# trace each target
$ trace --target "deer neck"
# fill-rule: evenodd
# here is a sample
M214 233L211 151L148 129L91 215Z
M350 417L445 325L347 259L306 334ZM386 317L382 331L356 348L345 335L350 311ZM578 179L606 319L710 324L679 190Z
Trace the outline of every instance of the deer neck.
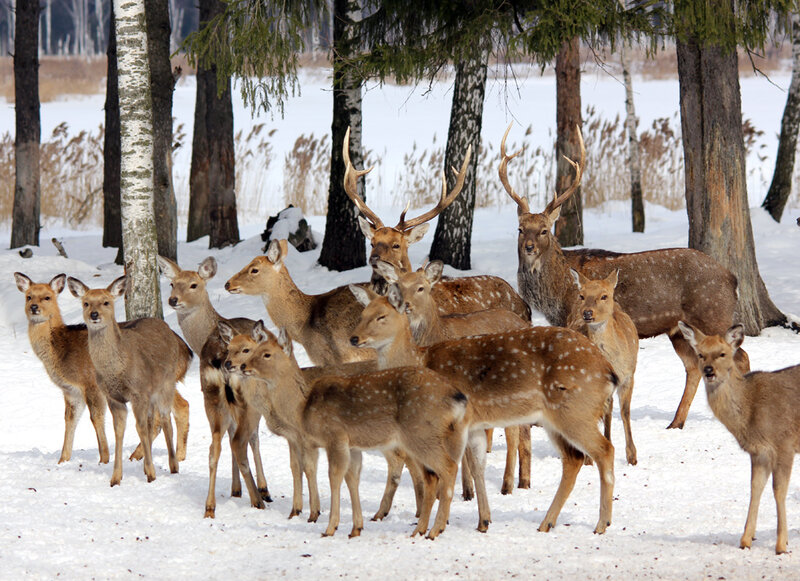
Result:
M313 296L305 294L299 289L291 278L286 267L282 264L279 276L273 285L265 292L261 296L270 318L276 326L286 328L291 336L299 337L303 328L311 313L313 302Z
M57 313L45 320L35 322L29 320L28 333L30 343L34 352L40 360L42 360L48 368L53 365L59 363L60 357L57 352L56 333L62 332L65 328L60 313Z
M208 296L206 296L203 303L190 310L177 312L178 323L189 346L196 353L201 353L204 345L208 339L217 329L218 323L222 318L213 307Z
M713 413L726 427L742 445L746 438L748 420L750 415L748 411L750 403L747 393L747 384L745 378L734 364L727 379L713 387L706 386L708 401Z
M379 369L385 369L406 366L424 366L424 351L414 342L410 327L406 324L396 335L392 342L377 350L378 365Z
M88 345L90 357L96 369L103 372L103 376L126 374L127 360L123 348L123 343L119 326L114 322L101 329L92 329L88 324Z
M309 387L297 363L294 361L288 369L277 375L277 379L267 380L271 411L277 415L280 420L298 429L302 427L302 414L308 398Z
M518 284L523 297L533 309L543 314L551 325L560 326L566 326L569 313L576 297L575 286L570 274L568 264L554 236L550 248L543 254L536 268L527 268L521 262L518 271Z
M411 327L413 341L420 346L428 346L448 339L445 327L432 300L426 307L426 311L417 324Z
M370 289L377 294L382 296L386 295L388 288L388 282L379 274L373 271L370 282Z

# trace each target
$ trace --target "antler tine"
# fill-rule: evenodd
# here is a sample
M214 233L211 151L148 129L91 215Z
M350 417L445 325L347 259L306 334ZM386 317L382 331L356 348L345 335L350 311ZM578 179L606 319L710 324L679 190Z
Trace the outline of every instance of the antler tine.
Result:
M571 185L560 195L555 195L553 200L545 207L545 213L550 213L559 207L571 197L580 184L586 161L586 154L585 145L580 127L576 125L580 150L580 162L576 162L565 156L563 156L566 161L575 168L575 177Z
M364 170L356 170L351 162L349 151L350 127L347 128L342 148L343 156L346 168L343 183L347 195L360 211L372 224L376 228L382 228L383 224L379 217L374 213L358 195L357 190L357 179L371 172L374 167L374 165Z
M462 190L472 152L472 146L470 145L467 150L465 157L460 170L457 175L456 183L448 195L444 170L442 173L443 185L442 195L436 206L427 212L406 222L404 219L405 212L401 216L401 220L395 228L402 231L408 230L428 221L437 216L452 203Z
M500 180L506 191L509 195L518 205L518 211L520 214L529 213L529 206L527 200L516 193L508 180L507 173L507 168L508 162L522 153L524 148L522 148L511 155L507 155L505 145L507 137L514 122L509 124L504 134L500 144L501 162L498 171Z

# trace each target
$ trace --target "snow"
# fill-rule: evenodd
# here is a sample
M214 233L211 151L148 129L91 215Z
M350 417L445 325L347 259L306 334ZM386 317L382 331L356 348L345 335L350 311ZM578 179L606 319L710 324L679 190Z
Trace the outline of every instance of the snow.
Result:
M447 530L435 541L409 537L414 525L414 497L405 473L391 514L384 522L367 522L361 537L349 541L350 503L344 492L342 522L335 538L322 538L330 507L324 453L318 473L324 514L316 524L287 518L292 503L287 443L261 427L261 449L273 502L259 512L245 498L230 498L230 451L225 441L218 474L216 519L202 519L208 482L209 427L204 412L196 361L179 389L192 405L188 454L177 475L169 474L163 437L154 446L157 480L147 484L140 463L124 462L122 486L109 488L111 465L99 465L96 440L86 412L78 425L72 461L57 465L63 436L63 400L29 346L22 298L10 273L20 270L39 283L63 271L95 287L108 284L122 272L113 262L116 250L102 248L100 231L74 232L56 227L43 230L42 239L61 238L70 259L61 258L47 242L26 261L16 251L0 250L0 348L7 355L0 360L0 579L265 578L446 578L647 579L702 579L798 578L800 571L796 547L800 547L800 489L796 480L790 486L787 504L790 554L775 556L776 522L772 494L765 490L754 547L746 551L738 549L749 497L749 458L711 413L701 384L683 430L666 430L681 397L684 371L665 336L641 341L632 406L632 424L640 464L626 465L622 427L616 414L611 436L616 449L614 521L604 536L592 535L599 509L599 483L596 467L584 467L554 529L548 534L536 532L560 480L560 462L541 428L533 430L532 488L500 496L505 447L502 433L495 432L495 450L488 457L487 480L493 521L486 534L477 533L477 504L455 498ZM413 126L413 139L429 144L433 131L442 137L449 109L447 87L437 87L429 102L397 86L367 93L365 140L399 156L382 160L383 172L397 171ZM687 244L686 214L648 205L646 234L630 234L628 205L616 202L585 212L586 245L624 252ZM751 209L760 272L777 306L789 314L800 314L800 296L792 263L800 238L793 209L778 226L759 208ZM242 227L242 244L210 253L207 239L179 244L179 263L190 269L211 253L220 269L208 286L213 305L225 316L266 317L261 299L225 293L223 283L260 251L264 215ZM498 274L516 286L516 212L512 204L476 212L472 274ZM773 327L744 341L754 369L772 370L800 362L800 335ZM319 250L301 254L292 249L285 262L300 288L311 294L370 277L367 267L339 274L315 265ZM512 115L525 125L552 114L554 91L529 102L527 96L512 99L513 114L504 112L497 85L489 94L485 138L496 140ZM289 105L282 127L322 134L328 129L330 97L322 81L305 89L303 98ZM765 81L745 100L745 116L764 117L756 126L776 129L784 96ZM366 453L360 489L366 518L377 509L387 471L382 455ZM656 100L637 103L641 116L672 114L677 104L677 82L639 82L639 94ZM103 105L92 98L57 103L61 118L96 126ZM622 86L614 88L620 96L599 96L612 82L583 79L596 87L582 96L622 108ZM81 322L80 301L63 292L59 301L67 323ZM423 262L431 236L410 248L413 264ZM137 443L130 413L124 451L127 458ZM307 217L316 234L324 231L324 217ZM179 332L175 313L164 302L167 323ZM302 349L296 348L301 364L309 362ZM162 277L162 296L167 297L169 283ZM398 213L388 203L376 210ZM759 101L758 116L746 107ZM526 80L535 86L552 80ZM114 433L107 413L107 434ZM774 151L773 130L767 136Z

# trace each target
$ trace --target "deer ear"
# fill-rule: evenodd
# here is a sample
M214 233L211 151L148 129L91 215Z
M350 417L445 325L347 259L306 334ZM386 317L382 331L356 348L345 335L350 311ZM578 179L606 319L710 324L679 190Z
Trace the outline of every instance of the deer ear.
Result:
M545 216L547 220L549 225L549 229L551 229L558 219L561 211L561 207L559 206Z
M606 279L606 283L607 282L612 285L612 288L616 288L619 278L619 274L620 270L619 269L615 269L614 271L610 273Z
M282 349L287 356L293 357L293 344L291 340L285 327L281 327L278 332L277 340Z
M581 290L582 286L581 276L579 272L574 269L570 268L570 273L573 279L575 284L578 288L578 290Z
M266 258L277 267L281 264L283 256L281 249L280 240L271 240L267 249Z
M16 285L20 292L26 292L30 287L33 283L29 277L24 274L19 272L15 272L14 275Z
M198 274L203 280L208 280L214 277L217 272L217 263L214 257L210 256L201 262L198 268Z
M89 289L84 283L77 279L72 277L67 277L67 285L70 291L75 297L80 299Z
M389 283L393 283L397 282L399 277L398 275L397 268L392 264L384 260L378 260L374 266L374 270L379 274Z
M725 340L732 348L735 352L742 344L744 339L744 328L742 324L737 324L729 328L724 337Z
M395 282L395 284L390 285L387 291L386 297L390 305L398 311L402 313L404 308L404 300L399 286Z
M53 291L59 294L62 292L65 286L66 277L67 276L63 273L57 275L51 279L49 285Z
M443 262L440 260L435 260L428 263L424 268L425 275L428 281L432 284L434 284L440 281L442 277L443 267Z
M233 327L227 322L223 320L219 320L217 325L218 331L221 339L226 346L228 345L233 338L235 334Z
M372 299L378 295L362 287L351 284L348 287L355 297L358 302L364 307L368 306Z
M427 232L430 226L430 223L424 223L410 230L407 235L407 244L410 245L417 242L421 240Z
M251 336L256 342L261 343L265 342L269 339L271 335L264 325L263 320L258 320L253 327L251 331Z
M358 218L358 222L361 230L364 235L368 240L372 241L374 235L376 230L363 216L359 215Z
M682 334L685 339L696 352L697 343L704 337L702 333L698 330L689 324L682 321L678 321L678 326Z
M181 271L180 267L174 262L169 259L159 255L157 255L157 263L161 273L171 280L175 278Z
M112 282L107 288L108 291L115 299L124 295L127 287L127 283L128 279L127 275L123 275Z

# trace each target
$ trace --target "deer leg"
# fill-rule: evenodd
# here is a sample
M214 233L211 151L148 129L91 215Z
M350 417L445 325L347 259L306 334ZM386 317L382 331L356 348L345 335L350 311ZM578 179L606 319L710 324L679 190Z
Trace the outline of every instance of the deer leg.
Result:
M302 449L302 455L303 471L306 476L309 492L309 515L308 522L316 522L319 517L321 510L319 492L317 484L318 448L311 446L304 446ZM301 495L302 493L302 480L301 482Z
M794 457L793 451L783 452L779 451L773 472L773 492L776 504L777 514L777 531L776 554L781 554L786 552L788 539L788 530L786 512L786 498Z
M249 442L252 451L254 464L256 471L256 482L258 491L262 500L269 503L273 500L269 492L263 467L262 458L260 452L259 424L261 418L261 414L254 410L250 409L249 413L255 415L251 422L253 427Z
M416 462L409 460L406 465L412 480L415 497L415 517L419 518L422 505L424 501L424 488L425 484L424 477L424 470L422 466Z
M603 415L604 432L604 437L610 441L611 439L611 424L613 412L613 394L606 399L604 406Z
M105 429L105 412L108 406L106 398L96 385L87 387L85 395L88 408L89 408L90 418L95 430L97 438L101 464L106 464L109 460L109 449Z
M214 518L216 505L215 490L217 470L220 456L222 439L226 431L228 431L231 423L229 413L225 403L220 404L212 395L204 389L204 404L211 432L211 443L209 447L209 485L205 508L204 518ZM238 469L233 458L234 469L232 474L238 480Z
M562 477L555 496L538 530L542 532L548 532L555 526L558 516L573 488L579 472L584 462L584 454L572 446L559 434L548 430L549 436L560 453L562 461Z
M109 399L108 404L112 415L115 438L115 454L114 465L110 484L112 487L121 483L122 475L122 453L123 441L127 418L127 406L123 403Z
M434 523L427 536L430 539L434 539L443 532L448 522L458 468L458 463L448 458L443 467L439 470L438 481L438 491L439 505Z
M531 425L527 424L519 425L519 445L518 449L519 455L519 477L518 488L525 489L530 489L531 473L531 458L532 454L531 441Z
M425 534L427 530L436 496L438 479L435 473L426 467L421 465L423 474L423 501L417 525L412 533L412 537ZM485 438L481 445L485 451Z
M302 470L303 454L299 445L295 442L289 442L290 463L290 467L292 475L293 486L292 508L288 518L290 519L301 514L303 502L302 497Z
M763 456L751 454L751 490L749 506L744 532L740 540L740 548L750 548L754 537L756 526L759 506L762 493L770 474L771 470L768 459Z
M184 461L186 457L188 439L189 423L189 402L175 389L171 409L174 417L176 428L176 455L179 462Z
M387 462L387 479L384 491L379 508L371 520L375 521L384 519L389 513L392 505L393 499L400 482L403 468L406 458L404 453L400 449L396 448L395 449L383 452Z
M514 475L516 466L517 452L519 446L520 434L519 426L511 426L504 429L507 449L506 454L506 461L501 490L501 494L505 495L513 493L514 481Z
M350 450L350 461L347 472L345 474L345 479L350 495L352 511L352 520L353 526L348 538L360 536L363 526L363 514L360 501L359 488L360 476L362 464L362 454L359 450Z
M479 516L479 523L477 529L480 532L486 532L491 521L491 515L485 483L485 473L486 457L485 448L481 444L481 432L470 431L464 457L464 461L462 461L462 469L465 464L469 466L474 478L477 500Z
M331 492L331 506L328 527L322 536L332 536L338 527L340 516L341 485L348 468L350 460L350 454L349 447L344 441L337 441L327 447L329 480Z
M670 333L669 337L672 343L674 350L681 360L686 370L686 379L684 391L678 408L674 418L666 429L683 428L688 414L689 409L697 390L701 377L701 373L698 367L697 357L690 345L689 345L678 330L673 333Z
M155 470L152 458L152 431L154 430L153 421L154 409L144 402L133 400L132 404L136 426L143 452L143 467L147 482L153 482L156 478Z
M626 458L628 463L632 465L637 465L637 453L632 434L630 415L631 402L634 379L632 375L618 390L618 396L620 404L620 412L624 429L626 445Z
M492 451L493 438L493 434L494 428L490 428L485 430L486 436L486 452L489 453Z
M471 501L475 496L475 490L473 484L473 477L469 465L465 462L462 461L461 465L462 473L462 499L465 501ZM485 448L485 439L484 441L484 450Z
M242 406L234 406L233 412L236 419L236 428L231 439L231 448L240 474L247 488L252 508L263 509L264 505L250 470L247 453L247 447L255 428L252 424L252 418Z
M173 435L171 419L168 406L161 409L161 428L164 434L168 455L168 460L170 471L173 474L178 473L179 469L178 461L176 455L173 439Z
M76 390L70 389L63 391L65 406L65 431L61 454L58 462L59 464L70 460L73 448L74 436L79 419L85 406L82 395Z

